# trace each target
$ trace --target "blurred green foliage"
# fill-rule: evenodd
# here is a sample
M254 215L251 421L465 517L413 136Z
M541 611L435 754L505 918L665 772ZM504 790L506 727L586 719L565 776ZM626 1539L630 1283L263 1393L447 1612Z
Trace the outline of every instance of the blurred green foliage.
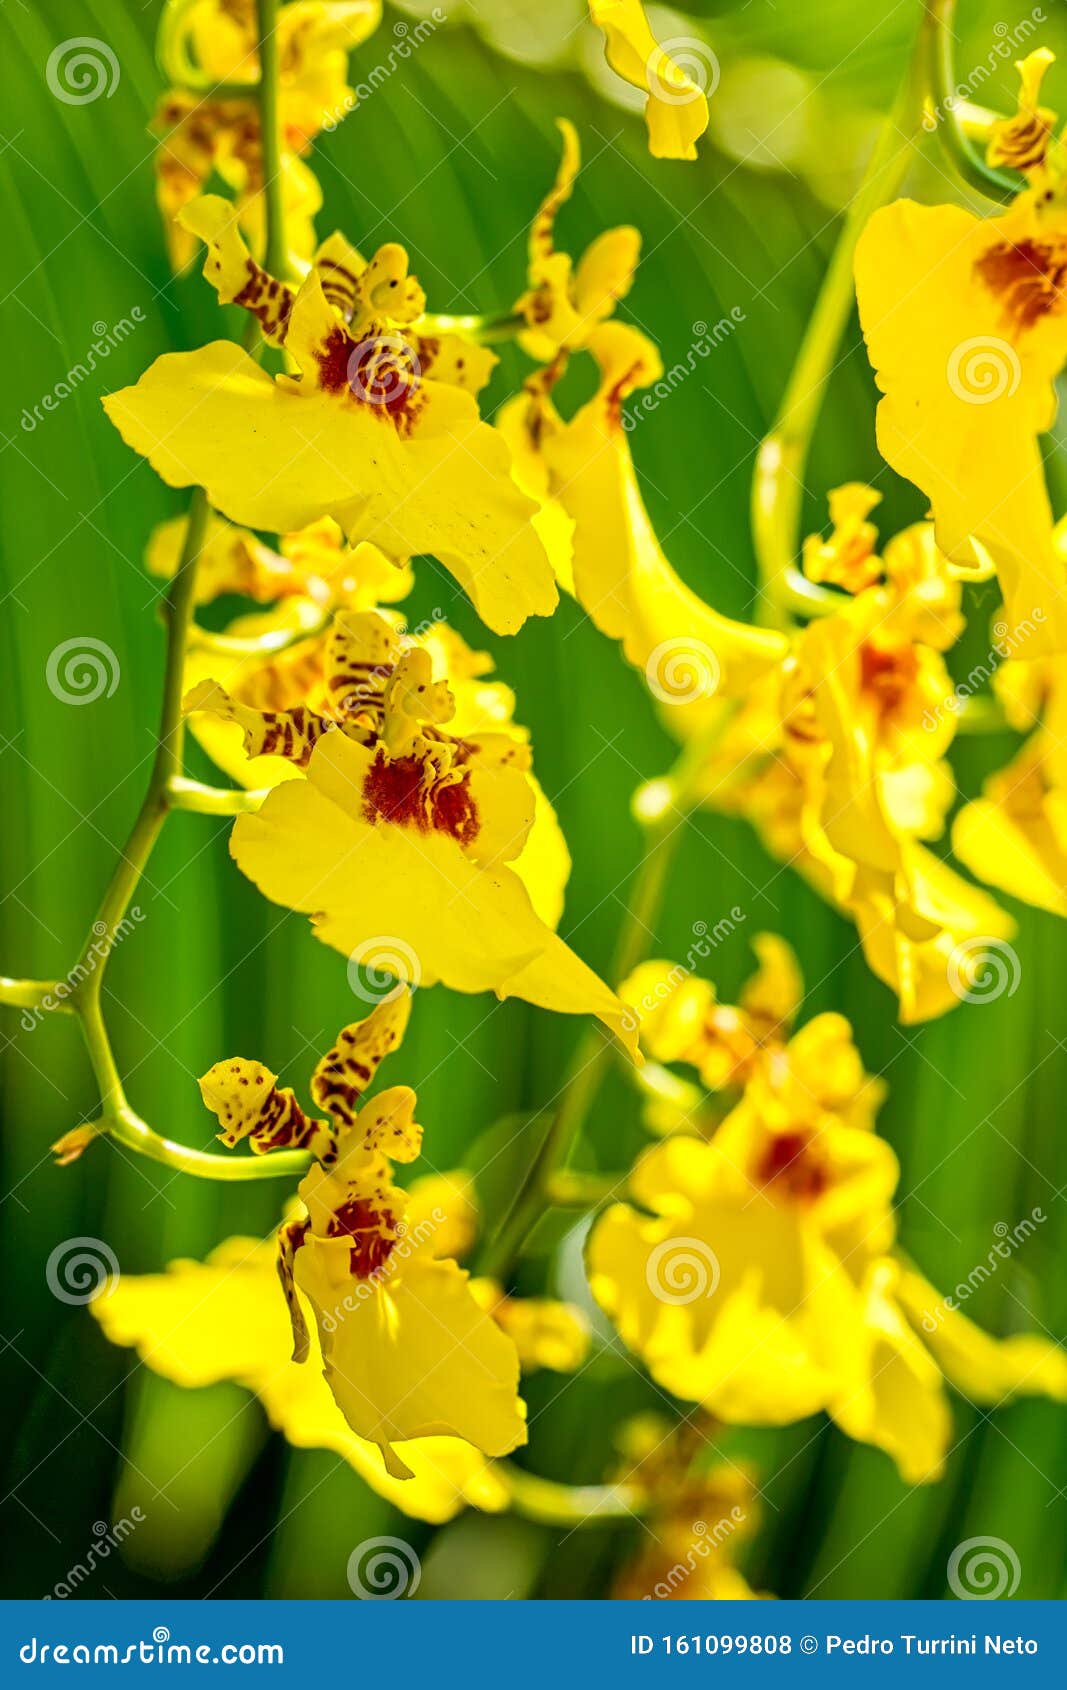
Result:
M753 452L785 382L865 140L894 83L918 5L827 0L693 6L724 68L716 138L693 167L651 161L640 122L594 91L577 60L551 72L509 59L485 41L522 7L482 1L465 9L482 27L439 28L313 155L326 197L320 230L340 226L357 244L402 239L437 311L504 309L522 288L526 224L556 166L556 114L578 123L586 165L560 226L576 247L617 221L640 227L646 256L625 313L655 336L669 365L684 355L696 330L739 307L744 321L631 438L651 514L674 564L711 602L736 615L750 612L754 577L746 511ZM170 277L152 197L155 0L37 0L0 9L6 83L0 156L5 392L0 511L4 579L0 964L7 973L62 975L87 929L146 780L163 654L158 592L140 564L150 527L182 505L108 428L98 400L163 353L219 334L218 306L198 275ZM54 1243L80 1234L108 1239L126 1272L145 1271L276 1219L278 1189L201 1185L102 1143L66 1172L51 1166L47 1145L95 1107L75 1024L55 1017L28 1033L4 1010L2 1223L3 1593L42 1596L86 1551L94 1524L142 1507L147 1521L81 1593L147 1596L165 1578L176 1595L348 1596L345 1561L361 1538L395 1531L425 1555L424 1595L603 1595L629 1534L600 1526L571 1536L514 1520L464 1517L437 1534L397 1516L332 1455L289 1451L236 1388L182 1394L107 1346L86 1311L56 1302L43 1271ZM1064 935L1052 918L1019 911L1022 976L1016 995L904 1032L845 924L763 853L748 828L708 816L688 827L656 938L661 954L685 953L693 924L741 906L746 919L713 955L714 978L727 999L749 967L748 935L773 927L797 946L811 989L808 1010L847 1009L867 1064L891 1082L881 1126L901 1156L903 1243L932 1277L949 1286L987 1252L994 1225L1042 1207L1049 1221L970 1307L996 1331L1030 1318L1055 1335L1067 1331L1063 1262ZM132 1102L159 1130L201 1145L209 1138L193 1077L228 1051L262 1056L297 1086L352 1007L342 959L312 942L305 922L264 903L227 860L225 822L181 815L171 822L136 901L146 916L112 959L106 998ZM1053 1406L1028 1402L989 1418L957 1402L958 1441L942 1485L907 1492L888 1460L810 1422L775 1435L730 1434L729 1450L756 1458L766 1487L764 1526L747 1559L752 1583L785 1596L942 1596L948 1549L977 1531L1006 1537L1022 1560L1020 1597L1062 1594L1067 1502L1060 1490L1067 1422ZM515 689L575 859L562 931L592 965L605 969L640 843L627 806L636 783L663 770L673 750L636 678L571 604L510 642L486 635L436 564L419 564L413 619L440 604ZM447 1168L499 1116L550 1100L579 1028L539 1010L437 990L419 994L399 1078L417 1086L433 1164ZM532 1381L530 1467L559 1479L600 1479L619 1418L661 1399L626 1360L605 1350L574 1389L549 1376ZM824 490L847 478L877 479L888 525L922 513L916 494L880 469L873 441L874 384L854 325L836 372L809 474L807 526L822 522ZM120 686L87 710L62 705L46 687L45 660L59 641L84 633L108 642L120 659ZM114 95L81 107L56 101L43 71L53 45L78 34L108 41L122 70ZM94 335L139 308L144 320L90 378L31 431L19 420L86 350ZM594 1113L587 1157L617 1167L643 1142L631 1094L613 1080ZM960 64L986 59L1002 5L965 3ZM959 757L960 783L970 793L1005 746L970 742ZM792 67L811 101L777 113L759 92ZM916 170L915 192L936 199L954 192L936 155ZM509 348L489 394L490 408L512 390L523 364ZM1010 103L1011 65L1000 61L981 98ZM786 134L802 175L766 158ZM382 56L381 35L356 55L356 78ZM1067 79L1052 73L1051 102L1067 109ZM975 617L981 650L991 596Z

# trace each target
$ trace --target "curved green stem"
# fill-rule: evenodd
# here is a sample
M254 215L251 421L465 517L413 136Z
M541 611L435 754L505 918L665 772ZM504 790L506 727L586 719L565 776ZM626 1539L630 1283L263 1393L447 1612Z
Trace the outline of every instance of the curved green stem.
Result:
M577 1528L604 1520L638 1516L647 1510L649 1499L647 1494L633 1484L571 1486L551 1481L529 1473L508 1462L499 1462L498 1468L509 1491L512 1509L523 1517L539 1523Z
M859 236L873 212L897 193L911 160L914 140L920 126L929 42L934 27L930 12L926 11L909 67L847 215L799 349L776 419L759 448L752 488L752 527L766 618L777 625L789 625L788 608L804 579L796 568L806 464L815 427L839 345L853 305L853 258ZM809 603L825 602L824 593L812 594L806 582L802 591Z
M996 203L1009 203L1019 193L1019 182L988 167L968 139L967 126L959 114L960 101L956 95L953 24L957 0L925 0L925 11L929 26L925 33L927 83L933 98L933 106L924 120L924 126L936 129L959 175L967 185Z

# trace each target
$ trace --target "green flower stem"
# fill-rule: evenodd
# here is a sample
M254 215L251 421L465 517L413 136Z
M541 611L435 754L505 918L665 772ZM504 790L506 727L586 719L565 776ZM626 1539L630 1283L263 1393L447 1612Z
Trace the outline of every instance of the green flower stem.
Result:
M521 313L509 312L495 316L472 314L459 315L427 313L419 320L417 327L420 334L439 335L451 333L462 334L482 344L488 344L509 340L524 332L529 326L525 317Z
M554 1199L554 1188L613 1059L615 1043L601 1027L593 1025L581 1040L550 1128L500 1231L483 1251L479 1271L506 1280L528 1236ZM646 830L644 856L637 872L625 922L619 936L612 972L613 981L622 982L647 953L656 916L669 871L684 828L684 817L669 810ZM579 1177L568 1173L564 1177L571 1181Z
M37 1009L46 1007L44 1000L54 997L62 982L15 978L0 976L0 1003L11 1007ZM49 1009L64 1013L74 1013L69 1002L63 1001L47 1005Z
M509 1491L512 1509L519 1515L542 1524L577 1527L595 1524L603 1520L638 1516L647 1509L649 1500L645 1492L632 1484L570 1486L535 1476L506 1461L497 1464Z
M169 807L205 815L234 816L259 809L270 789L229 789L215 787L182 777L174 777L166 788Z
M290 267L284 217L280 104L279 51L277 35L278 0L256 0L260 78L258 87L260 124L261 165L265 203L266 234L263 265L271 275L281 280L287 279Z
M228 816L257 806L263 794L213 788L185 778L183 757L185 726L182 710L185 664L192 618L196 570L206 533L209 508L204 490L197 488L191 498L182 553L169 586L166 603L167 648L157 748L147 792L106 891L81 957L66 979L74 982L62 1007L78 1015L101 1098L101 1128L127 1147L175 1170L229 1182L296 1176L309 1165L309 1157L303 1152L283 1152L266 1158L221 1156L192 1149L155 1133L129 1106L104 1020L101 998L106 967L134 893L168 814L175 808ZM278 277L286 274L287 258L281 190L281 143L278 94L277 0L258 0L257 12L261 76L255 88L260 105L266 224L266 264ZM196 68L182 61L187 0L169 0L158 37L160 58L165 74L176 79ZM5 979L0 982L0 1003L38 1009L61 983Z
M933 103L927 121L932 122L957 172L967 185L995 203L1010 203L1019 192L1020 182L990 168L970 143L969 134L979 132L977 118L981 109L970 106L963 112L955 94L954 39L952 28L957 0L925 0L925 17L928 25L923 34L926 57L926 81ZM980 113L988 122L995 121L992 114Z
M790 609L803 608L811 614L812 588L797 571L804 474L813 434L840 341L853 306L853 258L858 239L873 212L897 194L913 155L913 143L920 128L931 38L937 26L932 7L927 6L909 67L848 213L804 335L777 417L758 451L752 491L752 529L767 616L775 625L788 626ZM832 610L835 600L819 593L825 608ZM801 591L808 605L797 605L797 593Z

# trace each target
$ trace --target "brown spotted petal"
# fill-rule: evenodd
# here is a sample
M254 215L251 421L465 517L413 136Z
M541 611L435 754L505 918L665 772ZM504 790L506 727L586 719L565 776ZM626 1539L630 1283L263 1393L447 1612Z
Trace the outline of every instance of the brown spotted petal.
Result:
M254 1153L261 1154L280 1149L306 1149L316 1156L330 1158L334 1153L334 1131L329 1123L306 1116L290 1088L277 1088L277 1076L258 1063L238 1058L217 1063L198 1081L204 1103L220 1122L220 1141L231 1148L247 1138Z
M369 1017L342 1028L334 1045L318 1064L311 1081L311 1094L317 1106L326 1110L339 1130L354 1128L360 1101L384 1058L401 1043L410 1016L411 994L403 985L376 1007Z
M337 724L300 704L286 710L261 711L236 702L215 680L208 679L201 682L188 693L183 701L184 713L206 712L237 723L244 731L244 750L248 756L275 755L282 757L302 768L306 767L315 744Z

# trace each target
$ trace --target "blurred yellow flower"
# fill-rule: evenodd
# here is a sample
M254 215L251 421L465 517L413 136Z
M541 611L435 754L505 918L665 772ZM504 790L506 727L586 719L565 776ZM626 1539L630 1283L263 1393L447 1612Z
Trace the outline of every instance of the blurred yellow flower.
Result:
M654 158L696 159L696 143L708 126L708 108L705 90L708 67L715 62L706 48L699 56L703 79L696 79L679 66L653 35L640 0L590 0L590 17L605 35L605 55L611 68L631 85L647 92L646 120L649 133L649 149ZM691 38L680 44L691 49L701 45Z
M255 251L262 253L264 236L263 163L255 85L259 75L255 0L196 0L182 9L161 42L164 70L191 86L172 87L160 100L151 126L161 138L155 159L157 197L174 269L184 269L195 257L196 241L178 219L183 209L199 194L214 172L235 192L238 218ZM322 204L318 183L301 156L324 125L335 126L356 101L347 81L347 55L376 29L381 17L381 0L294 0L279 10L277 29L279 61L279 108L282 136L281 186L289 251L294 260L310 260L314 247L313 219ZM212 91L220 83L226 87L222 96Z
M455 335L420 335L414 326L426 302L401 246L387 244L367 263L337 234L322 245L307 277L296 292L264 272L250 256L226 201L209 196L188 209L182 219L207 242L205 269L224 303L238 302L254 315L266 339L284 347L300 375L268 376L243 348L219 340L190 353L164 355L132 386L105 399L105 408L123 437L171 486L203 486L211 505L238 523L280 534L303 528L325 516L335 517L350 541L370 540L397 566L424 552L439 556L494 631L514 633L530 614L551 614L557 601L551 566L529 519L538 507L515 486L505 441L479 415L475 396L492 369L493 355Z
M987 780L981 797L963 807L953 823L953 849L962 862L982 880L1011 895L1054 914L1067 914L1067 658L1057 657L1026 663L1008 662L998 671L993 684L1004 702L1012 726L1033 731L1011 762Z
M641 1155L629 1179L634 1206L618 1203L597 1221L588 1248L590 1283L597 1298L661 1387L729 1422L780 1425L825 1410L849 1436L887 1451L909 1484L937 1478L952 1434L944 1378L980 1402L996 1402L1023 1392L1067 1401L1067 1352L1036 1336L994 1342L954 1310L944 1324L931 1313L937 1294L917 1291L914 1277L895 1260L892 1201L898 1178L896 1157L868 1126L850 1124L794 1083L784 1092L761 1072L709 1144L691 1137L672 1137Z
M922 489L931 501L939 546L964 575L996 568L1018 657L1063 651L1067 645L1067 569L1056 548L1039 438L1051 428L1056 413L1055 379L1067 357L1067 332L1062 277L1067 251L1067 183L1061 159L1037 140L1050 117L1037 110L1035 77L1048 58L1035 53L1021 67L1030 108L1020 129L1000 130L994 141L995 155L1028 171L1027 186L1002 213L984 219L959 206L921 206L904 199L875 212L859 241L855 266L860 317L883 398L877 415L878 447L891 466Z

